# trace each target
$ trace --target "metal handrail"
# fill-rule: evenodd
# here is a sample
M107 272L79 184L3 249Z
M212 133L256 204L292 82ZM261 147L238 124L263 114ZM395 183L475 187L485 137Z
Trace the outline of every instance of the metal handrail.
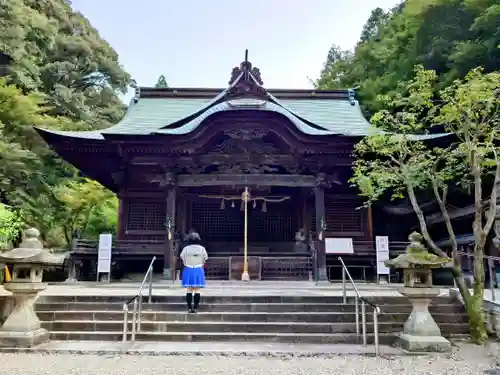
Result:
M151 304L152 302L152 297L153 265L156 259L156 255L152 259L146 272L138 292L136 295L123 304L123 308L124 314L123 333L122 342L127 342L128 328L128 319L129 305L133 302L132 328L131 339L132 342L135 342L136 333L140 333L141 325L141 316L142 308L143 290L147 280L148 282L148 303Z
M355 311L356 333L359 337L360 333L359 320L359 303L361 300L362 337L363 341L363 346L367 346L366 314L366 304L370 305L373 309L374 338L375 351L375 355L379 356L379 337L378 316L380 312L380 308L375 304L362 297L345 264L342 258L339 255L338 259L342 265L342 275L343 297L343 303L347 304L347 287L346 282L348 278L356 294L355 301Z

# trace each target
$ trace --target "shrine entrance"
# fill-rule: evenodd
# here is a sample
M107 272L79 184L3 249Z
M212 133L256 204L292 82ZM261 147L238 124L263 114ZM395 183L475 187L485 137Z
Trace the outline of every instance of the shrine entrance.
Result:
M262 252L293 252L293 244L295 240L295 235L301 224L296 204L292 203L295 194L294 189L289 189L281 194L277 194L270 190L264 191L255 190L247 204L247 237L249 254L258 249ZM197 230L207 247L208 251L214 254L236 254L241 253L244 241L245 217L244 204L237 189L234 193L218 194L200 194L197 198L190 201L188 227Z

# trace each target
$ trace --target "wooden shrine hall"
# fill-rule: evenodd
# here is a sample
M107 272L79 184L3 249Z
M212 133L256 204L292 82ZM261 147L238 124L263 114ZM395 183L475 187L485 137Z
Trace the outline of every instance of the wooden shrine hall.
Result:
M247 53L244 61L232 70L228 86L223 89L191 88L138 88L125 116L118 124L104 130L86 131L59 131L37 128L38 133L62 158L80 170L82 174L97 181L116 193L119 199L119 222L113 246L113 266L123 273L144 272L153 255L158 257L158 268L169 279L175 269L182 236L192 228L199 232L209 255L207 278L240 279L246 262L251 279L327 279L327 265L335 263L337 255L325 253L325 238L353 238L354 252L349 258L373 268L375 260L371 211L360 208L362 201L350 184L353 145L372 130L351 90L307 90L265 89L259 69L249 63ZM81 278L90 277L96 266L97 239L76 241L72 255Z

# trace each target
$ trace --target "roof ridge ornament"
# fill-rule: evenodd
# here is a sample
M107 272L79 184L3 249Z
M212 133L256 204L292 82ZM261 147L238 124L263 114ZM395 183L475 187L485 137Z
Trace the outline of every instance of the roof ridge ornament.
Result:
M268 95L266 90L262 87L263 83L260 70L256 67L253 67L251 62L248 59L248 48L245 51L245 58L239 67L234 67L231 73L231 77L229 81L229 88L228 96L232 97L251 96L266 99Z

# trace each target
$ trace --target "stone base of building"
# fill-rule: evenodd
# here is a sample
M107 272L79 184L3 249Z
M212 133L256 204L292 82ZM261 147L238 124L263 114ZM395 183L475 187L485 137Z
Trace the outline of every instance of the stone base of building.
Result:
M50 333L46 329L40 328L33 331L25 332L4 331L0 330L0 347L8 347L29 348L34 347L40 344L48 342L50 338Z
M417 336L406 334L401 334L394 345L409 352L450 352L452 348L451 343L445 338L441 336Z

